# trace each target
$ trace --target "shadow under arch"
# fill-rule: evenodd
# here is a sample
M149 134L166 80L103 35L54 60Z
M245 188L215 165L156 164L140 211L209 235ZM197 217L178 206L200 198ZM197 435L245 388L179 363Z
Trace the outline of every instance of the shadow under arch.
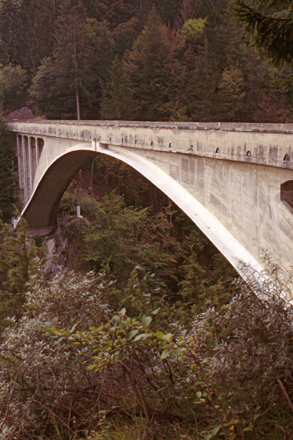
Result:
M291 209L292 213L293 211L293 180L290 180L285 182L280 186L280 200L287 203Z
M182 186L159 167L144 157L123 147L113 146L109 149L105 146L96 151L92 149L80 149L76 147L59 156L48 168L40 180L38 185L21 214L28 222L29 230L32 235L47 235L56 228L58 207L63 194L70 182L85 162L99 154L105 154L128 164L149 180L170 198L202 231L240 274L245 279L245 274L243 270L244 265L248 265L259 273L263 272L263 268L257 261L214 215L209 212L200 202Z
M60 201L66 189L81 167L90 159L96 156L97 152L83 150L72 151L56 159L48 168L40 180L37 187L31 197L21 214L26 220L28 224L28 230L31 235L46 235L52 232L57 227L57 215Z

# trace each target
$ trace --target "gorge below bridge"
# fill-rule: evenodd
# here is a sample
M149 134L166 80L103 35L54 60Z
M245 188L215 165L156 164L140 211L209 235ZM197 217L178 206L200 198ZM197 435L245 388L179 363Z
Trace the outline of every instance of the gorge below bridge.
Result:
M241 262L251 265L258 271L262 270L264 251L268 253L281 269L290 272L293 260L293 124L213 123L143 122L117 121L57 121L32 120L28 121L16 121L8 123L9 130L16 133L19 174L19 182L23 195L24 206L21 215L27 220L30 235L48 235L56 228L59 202L69 183L86 161L100 154L105 154L128 164L148 179L169 197L180 209L186 213L237 270L241 273Z

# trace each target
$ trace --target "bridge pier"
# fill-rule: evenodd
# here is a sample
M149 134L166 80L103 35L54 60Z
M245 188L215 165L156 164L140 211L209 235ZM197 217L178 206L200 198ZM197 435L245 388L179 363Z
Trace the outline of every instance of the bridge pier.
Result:
M44 140L41 138L17 134L17 153L19 176L19 186L22 191L23 203L25 204L27 203L34 188L36 171L43 150L44 144Z

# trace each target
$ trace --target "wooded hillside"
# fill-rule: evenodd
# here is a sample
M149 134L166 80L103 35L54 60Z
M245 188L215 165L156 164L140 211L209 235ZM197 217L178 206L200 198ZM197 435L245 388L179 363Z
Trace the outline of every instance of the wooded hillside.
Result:
M254 51L249 48L249 39L232 17L230 0L50 0L0 0L0 105L3 112L29 104L36 114L51 118L162 120L286 122L292 121L292 83L286 83L286 89L279 81L287 81L289 70L277 71L259 59Z

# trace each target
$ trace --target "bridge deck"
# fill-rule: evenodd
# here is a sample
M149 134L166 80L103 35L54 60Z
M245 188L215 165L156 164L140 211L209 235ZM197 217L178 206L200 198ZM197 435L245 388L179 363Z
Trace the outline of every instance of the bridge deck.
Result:
M10 122L8 126L11 131L32 136L50 136L68 139L94 142L98 142L106 148L110 145L121 145L125 147L148 150L165 151L228 160L245 162L277 167L293 169L293 124L250 123L204 122L160 122L138 121L76 121L31 120Z

